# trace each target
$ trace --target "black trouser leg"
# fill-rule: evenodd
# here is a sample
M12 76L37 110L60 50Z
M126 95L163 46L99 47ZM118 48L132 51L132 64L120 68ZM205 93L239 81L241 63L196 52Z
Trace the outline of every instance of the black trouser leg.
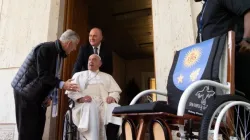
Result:
M46 112L47 108L44 108L40 107L39 115L40 113L39 118L39 124L38 135L40 139L41 137L41 140L42 140L43 132L44 134L44 129L46 121Z
M235 87L236 89L245 93L245 95L244 97L249 100L250 100L250 63L250 55L248 54L236 53L235 66ZM250 124L248 124L248 128L244 128L244 126L240 124L242 124L244 120L245 119L245 121L249 119L246 119L248 117L248 113L250 113L246 110L244 113L244 109L245 108L241 107L239 109L238 119L237 117L237 113L235 109L234 112L235 110L234 116L235 114L235 124L236 126L238 120L238 125L237 129L238 137L240 134L239 128L246 129L248 134L250 131ZM239 117L242 122L242 123L239 121ZM250 122L246 122L249 123L250 123Z
M250 56L247 52L247 54L236 53L235 66L235 87L236 89L241 91L245 93L245 98L249 100L250 100L250 68Z
M117 140L118 136L119 127L121 126L109 123L107 126L106 130L107 140Z
M21 100L20 97L18 93L14 91L15 106L16 118L17 130L19 133L20 127L20 119L19 121L20 117L18 117L22 115L20 114L21 112L20 113L21 108L21 104L20 106L19 104Z
M46 109L42 108L40 104L36 102L32 102L24 100L17 92L14 92L15 96L16 116L17 124L19 135L18 140L42 140L43 133L45 124L46 114Z

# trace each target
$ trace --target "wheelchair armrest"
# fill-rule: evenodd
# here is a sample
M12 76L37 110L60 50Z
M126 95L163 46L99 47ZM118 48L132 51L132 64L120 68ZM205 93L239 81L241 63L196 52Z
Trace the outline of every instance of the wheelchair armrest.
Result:
M69 108L71 109L75 107L75 104L74 100L70 99L68 100Z
M196 89L201 86L213 86L219 88L220 88L229 92L230 90L230 84L224 85L226 84L222 84L211 80L200 80L198 81L197 81L193 83L189 86L188 87L183 93L181 97L178 105L177 116L183 116L185 112L185 108L187 101L189 97L195 89Z
M153 93L165 96L167 96L167 92L164 92L156 90L147 90L143 91L136 95L130 103L130 105L134 105L140 98L141 97L145 95L152 94Z

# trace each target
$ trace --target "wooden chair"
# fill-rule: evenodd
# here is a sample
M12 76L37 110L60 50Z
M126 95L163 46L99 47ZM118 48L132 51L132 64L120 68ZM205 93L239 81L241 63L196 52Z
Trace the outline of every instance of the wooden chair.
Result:
M113 112L114 116L122 117L124 118L122 129L126 140L144 140L147 129L149 127L150 138L157 140L165 139L172 140L172 130L178 130L177 136L181 139L198 138L198 136L193 134L193 131L198 131L200 128L201 117L209 106L214 100L218 94L233 94L235 90L234 81L234 67L235 47L235 43L234 41L235 35L233 31L229 31L228 34L213 38L204 42L187 47L176 52L172 66L168 78L167 93L159 90L146 90L139 93L131 102L129 106L123 106L115 108ZM152 93L167 96L168 101L158 101L150 103L139 104L135 104L137 100L141 97Z

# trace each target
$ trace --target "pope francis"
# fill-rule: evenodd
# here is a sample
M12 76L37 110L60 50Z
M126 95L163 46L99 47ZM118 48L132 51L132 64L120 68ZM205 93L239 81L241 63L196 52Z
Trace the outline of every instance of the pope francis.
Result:
M122 122L122 118L114 117L112 115L113 108L120 105L117 104L120 98L121 89L111 75L103 72L99 71L99 67L101 66L101 58L97 54L93 54L89 57L88 64L88 70L76 73L73 76L73 82L79 84L79 92L66 91L65 93L70 98L76 102L76 104L72 111L73 123L77 126L80 133L80 140L104 140L115 139L108 136L110 133L114 138L114 134L117 134L118 128L116 132L111 132L107 133L106 131L111 131L106 129L106 126L109 126L119 128Z

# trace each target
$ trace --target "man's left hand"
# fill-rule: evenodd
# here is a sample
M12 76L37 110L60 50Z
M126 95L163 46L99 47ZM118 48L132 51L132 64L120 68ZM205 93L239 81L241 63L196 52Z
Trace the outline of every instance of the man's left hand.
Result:
M243 41L240 42L240 45L241 47L239 51L241 53L250 53L250 44L247 42L243 40Z
M116 102L116 101L113 97L109 96L108 98L107 96L106 102L109 104Z
M52 102L51 98L47 98L43 101L43 105L46 107L47 107L51 105L51 100Z

